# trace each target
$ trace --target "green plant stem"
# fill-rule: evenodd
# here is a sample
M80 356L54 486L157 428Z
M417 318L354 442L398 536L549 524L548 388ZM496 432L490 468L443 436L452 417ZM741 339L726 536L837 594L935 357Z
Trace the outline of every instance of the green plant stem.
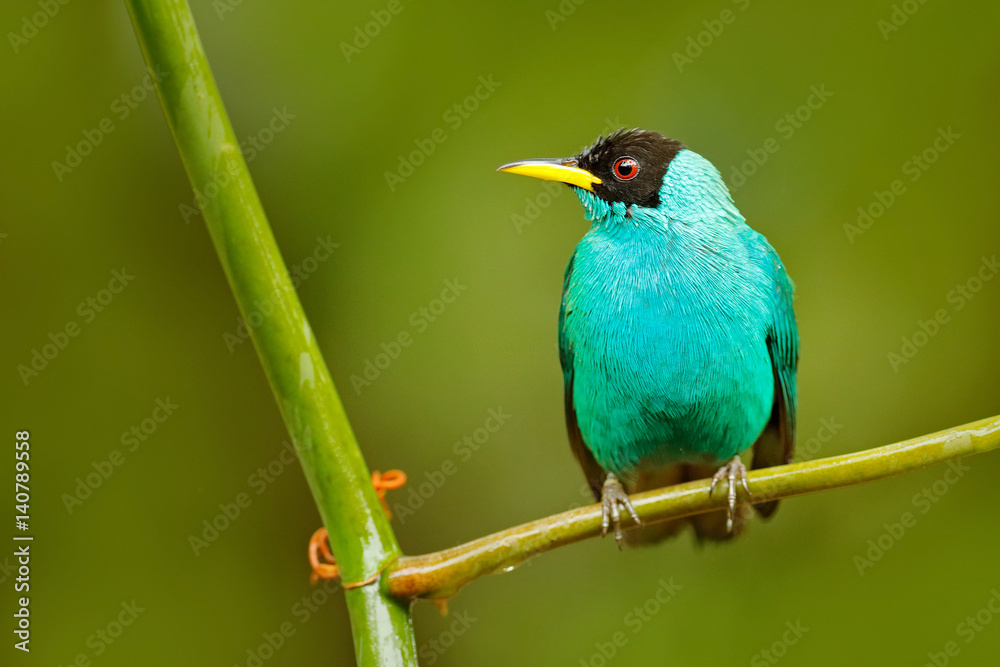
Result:
M251 329L252 338L328 532L329 540L345 582L360 582L378 576L401 552L371 483L369 473L276 244L211 73L186 0L126 0L148 70L164 73L156 89L189 179L199 196L202 213L242 316L269 303L272 312ZM375 584L344 590L354 632L358 665L416 665L415 640L407 604L386 594L383 580Z
M401 599L451 597L467 584L484 575L507 570L520 564L536 554L599 535L601 530L601 510L599 505L590 505L505 530L450 549L426 555L399 558L388 571L388 590ZM873 481L1000 447L1000 416L879 448L841 456L753 471L749 475L749 488L755 502L789 497ZM707 512L725 505L725 490L709 497L709 480L701 480L630 496L635 508L643 522L650 523ZM634 525L626 515L622 526Z

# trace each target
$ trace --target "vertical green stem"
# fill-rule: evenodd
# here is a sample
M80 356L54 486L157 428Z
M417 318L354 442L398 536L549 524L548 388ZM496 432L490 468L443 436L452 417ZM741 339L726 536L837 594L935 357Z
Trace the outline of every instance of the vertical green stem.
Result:
M288 275L221 100L186 0L126 0L148 69L162 73L156 89L189 178L199 197L203 215L226 275L243 316L267 303L273 308L252 331L253 340L329 534L332 547L345 582L360 582L378 576L401 552L370 481L370 477L335 388ZM354 632L358 665L416 665L415 641L408 606L386 595L383 582L345 590Z

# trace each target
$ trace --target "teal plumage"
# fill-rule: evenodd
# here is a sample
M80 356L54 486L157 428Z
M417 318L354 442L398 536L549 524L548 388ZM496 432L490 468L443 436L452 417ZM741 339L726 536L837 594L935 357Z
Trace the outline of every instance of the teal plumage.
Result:
M598 498L609 479L623 478L633 492L664 479L674 481L704 475L704 466L719 467L755 445L753 467L776 465L790 461L794 441L798 336L792 304L793 286L776 252L762 235L751 229L735 207L718 171L703 157L657 134L635 130L617 133L561 164L590 173L603 181L588 188L572 184L592 225L577 247L566 271L559 321L559 345L565 385L567 421L574 450ZM624 159L633 160L648 186L619 178L617 164ZM700 536L722 538L732 534L732 519L724 532L712 521L694 522ZM776 502L757 507L766 516L775 510ZM617 521L617 506L604 500ZM650 531L647 536L652 539L668 531Z

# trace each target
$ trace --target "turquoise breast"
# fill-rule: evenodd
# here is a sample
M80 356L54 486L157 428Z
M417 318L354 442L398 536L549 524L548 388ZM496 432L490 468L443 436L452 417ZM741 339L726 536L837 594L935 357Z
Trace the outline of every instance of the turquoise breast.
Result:
M597 221L578 246L568 273L563 300L562 341L572 355L573 403L584 442L604 469L622 475L644 465L678 462L720 463L750 447L767 424L774 401L774 376L765 338L771 315L768 308L775 284L767 268L753 253L757 235L739 219L729 223L670 220L649 211L623 210Z

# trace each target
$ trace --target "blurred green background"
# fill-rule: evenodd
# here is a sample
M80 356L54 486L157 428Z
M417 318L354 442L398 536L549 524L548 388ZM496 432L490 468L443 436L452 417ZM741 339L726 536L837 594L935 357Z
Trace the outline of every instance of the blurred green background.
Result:
M993 3L905 3L696 2L402 3L368 43L357 37L388 3L195 1L191 4L237 135L257 142L250 167L286 261L302 271L298 289L371 468L404 468L412 482L389 501L416 508L393 521L409 554L439 549L587 501L565 438L555 329L564 265L586 227L576 198L537 181L493 173L506 160L572 154L603 130L640 125L681 139L721 169L743 214L777 248L795 281L801 337L799 446L813 458L868 448L1000 413L1000 280L973 280L1000 248L998 6ZM5 664L70 665L81 654L95 665L351 665L354 655L342 595L310 588L304 548L320 521L299 467L281 462L285 430L251 345L235 342L239 315L202 222L158 103L142 90L144 67L123 3L76 1L26 29L40 4L12 1L2 5L0 236L3 437L30 428L33 458L33 652L27 657L11 648L12 579L8 546L0 554ZM449 618L423 602L414 611L423 665L764 665L923 664L955 641L954 665L993 665L1000 650L1000 618L965 626L1000 588L997 478L1000 456L984 455L957 479L941 466L881 483L787 501L775 519L732 544L699 548L687 535L656 548L620 553L610 541L593 540L545 555L511 573L480 580L452 600ZM392 190L385 175L439 127L446 139ZM72 321L80 330L36 376L18 370ZM414 339L368 386L352 382L403 331ZM193 547L209 523L244 492L251 502L212 541ZM896 179L905 190L859 234L848 234L861 206L876 215ZM115 450L119 464L85 499L66 505L81 480L97 480ZM423 315L450 279L466 289L431 320ZM418 506L412 495L449 460L456 470ZM498 432L481 438L490 409L510 415ZM101 292L122 268L134 277L119 294ZM68 148L101 140L66 173ZM916 521L897 539L887 531L907 511ZM666 604L655 602L661 580L681 587ZM137 618L118 634L119 611L135 602ZM177 406L161 424L153 421L158 399ZM494 81L494 91L472 104L480 77ZM265 646L283 626L294 630L275 652ZM813 86L830 96L806 112ZM926 324L942 308L947 318L937 329ZM12 475L12 456L4 455L0 473ZM478 451L456 443L480 437Z

